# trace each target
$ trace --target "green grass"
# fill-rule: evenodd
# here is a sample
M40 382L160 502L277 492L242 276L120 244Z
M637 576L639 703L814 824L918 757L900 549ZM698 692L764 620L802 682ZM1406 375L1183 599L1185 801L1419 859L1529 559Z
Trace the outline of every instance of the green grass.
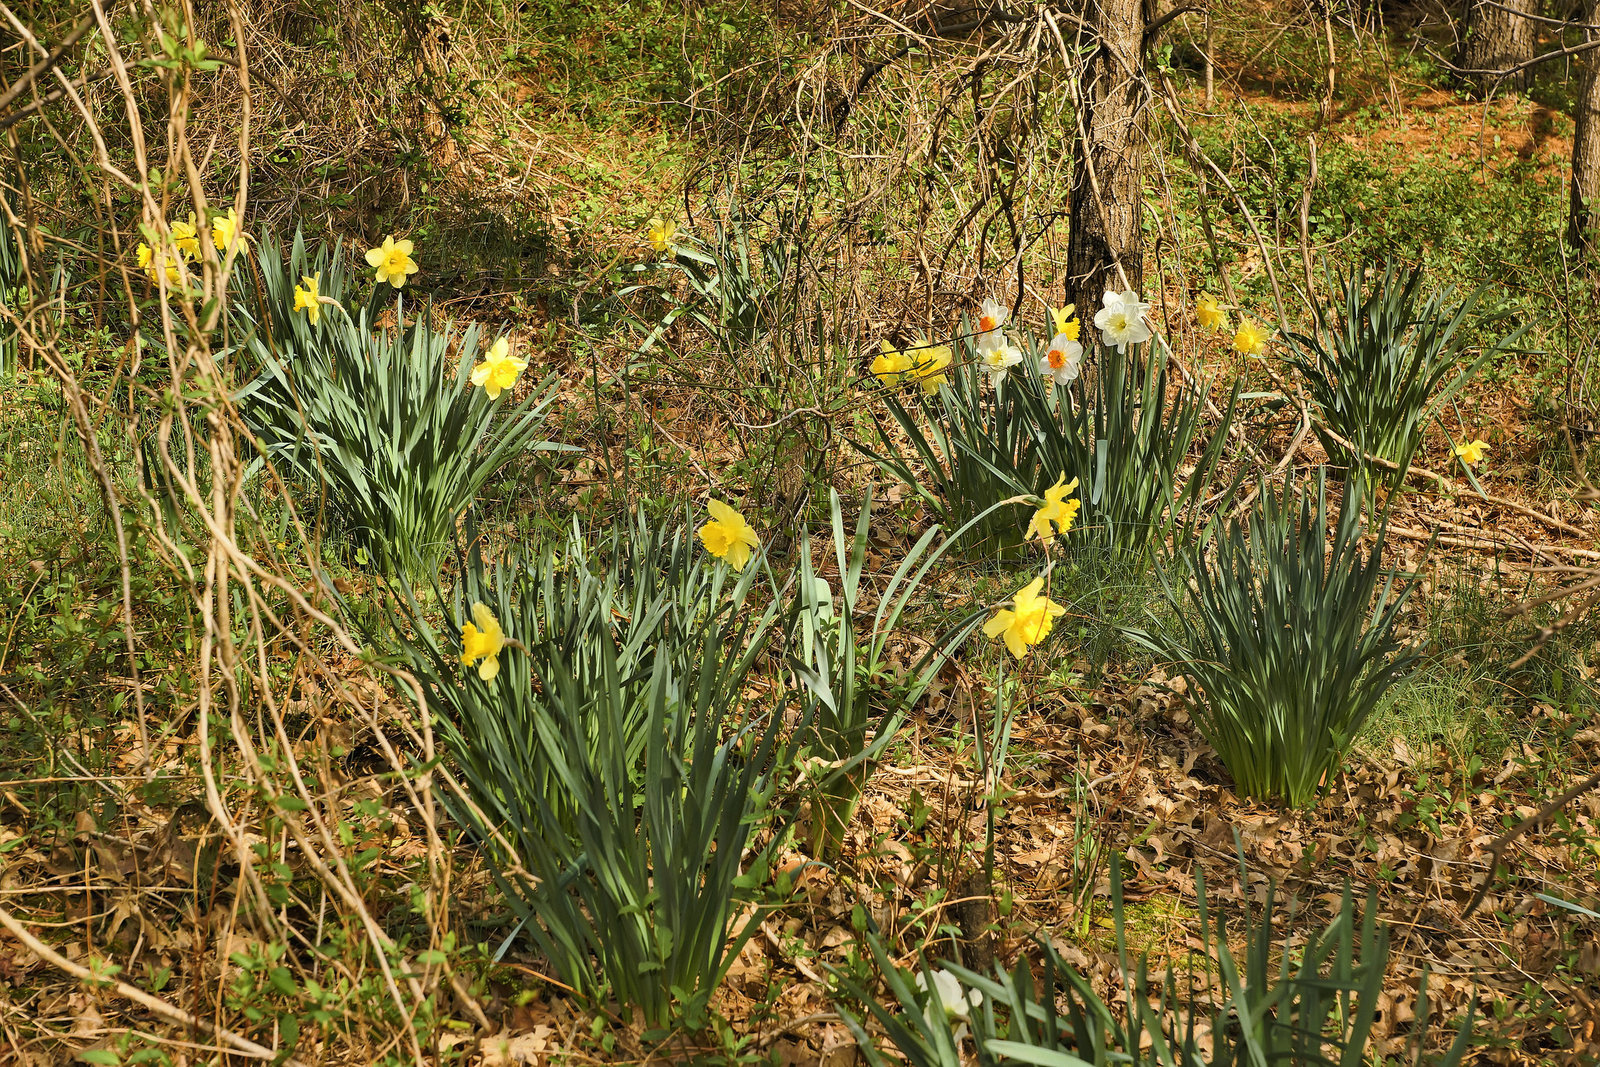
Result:
M1561 729L1549 720L1549 710L1570 712L1593 706L1600 697L1592 672L1586 668L1600 628L1585 619L1555 636L1541 654L1515 670L1511 665L1528 650L1537 628L1556 619L1551 610L1536 611L1531 618L1507 622L1501 609L1521 596L1527 587L1517 573L1498 574L1481 563L1463 562L1445 570L1425 605L1429 660L1414 678L1391 694L1361 733L1360 748L1380 760L1392 757L1394 738L1399 738L1421 765L1456 769L1496 765L1507 751L1517 751L1525 744L1540 749L1553 744Z
M82 531L103 521L103 507L62 400L59 386L42 375L0 379L0 455L5 459L0 474L0 545L33 542L46 531Z
M1514 738L1515 714L1493 698L1494 680L1487 672L1464 667L1459 661L1442 661L1428 667L1398 689L1371 718L1363 730L1357 747L1381 761L1395 757L1394 740L1402 740L1407 751L1426 766L1441 758L1446 767L1465 768L1475 756L1483 763L1494 762Z
M84 774L121 775L117 746L106 744L108 733L128 738L135 729L135 705L123 621L122 568L115 539L100 493L54 383L34 376L0 379L0 572L9 577L0 584L0 679L8 688L0 711L0 741L6 790L28 813L30 832L47 842L71 835L75 813L90 810L101 824L118 816L121 790L102 791L80 780ZM145 685L146 721L155 743L186 730L195 684L183 666L196 646L191 599L154 555L149 531L130 521L130 589L140 641L136 664ZM102 440L119 493L131 493L130 473L108 432ZM163 796L172 783L161 776L142 787L146 801Z

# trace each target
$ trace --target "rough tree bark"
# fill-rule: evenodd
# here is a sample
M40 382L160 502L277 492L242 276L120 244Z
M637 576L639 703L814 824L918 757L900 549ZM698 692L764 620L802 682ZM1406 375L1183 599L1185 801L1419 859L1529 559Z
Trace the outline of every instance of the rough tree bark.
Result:
M1568 231L1568 243L1581 253L1590 251L1594 238L1592 231L1595 199L1600 192L1600 57L1595 50L1576 56L1575 61L1580 65L1581 75L1574 111L1575 126L1572 154ZM1600 13L1600 0L1588 0L1584 6L1584 22L1593 26ZM1585 31L1586 39L1592 39L1594 31Z
M1471 0L1463 35L1455 64L1464 70L1504 70L1533 59L1537 43L1535 23L1522 15L1536 14L1537 0ZM1479 97L1495 89L1496 80L1492 75L1460 75L1461 86ZM1508 90L1524 91L1528 88L1532 72L1531 68L1504 80L1501 87Z
M1079 77L1078 127L1075 138L1067 258L1066 299L1077 304L1079 315L1086 323L1100 307L1105 289L1123 289L1122 275L1131 289L1140 290L1143 271L1141 213L1145 126L1149 100L1142 68L1142 43L1149 12L1146 0L1086 0L1083 17L1095 47L1085 62Z

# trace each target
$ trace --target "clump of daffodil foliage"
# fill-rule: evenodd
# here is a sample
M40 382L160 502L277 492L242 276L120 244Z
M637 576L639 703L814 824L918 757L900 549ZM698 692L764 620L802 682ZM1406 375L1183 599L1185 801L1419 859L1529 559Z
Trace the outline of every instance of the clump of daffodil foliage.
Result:
M770 844L745 854L766 803L793 761L794 743L780 737L784 707L747 703L747 677L773 637L792 628L799 602L755 594L762 568L747 566L758 539L730 506L714 501L711 520L698 531L704 552L687 529L654 526L642 518L595 538L575 526L565 540L538 548L520 546L493 564L484 560L474 537L442 618L416 599L407 599L392 631L473 803L452 805L453 816L476 837L522 936L549 961L557 979L594 1004L613 999L639 1010L650 1027L703 1024L712 992L755 924L733 918L753 899Z
M416 270L411 242L388 239L366 257L377 269L377 289L366 306L349 303L353 287L340 249L319 248L313 255L298 234L287 255L267 237L258 242L259 287L233 303L248 360L258 373L235 397L265 461L302 486L301 513L317 514L324 500L341 533L386 571L426 579L455 534L456 524L484 485L514 459L535 451L567 448L538 437L555 397L555 376L535 385L519 402L512 395L528 362L513 357L506 336L485 345L478 325L458 331L424 313L407 319L396 308L395 325L378 324L382 293L395 293Z
M1393 685L1404 678L1421 654L1392 636L1410 587L1391 597L1394 576L1381 559L1388 509L1372 530L1364 528L1363 479L1357 472L1346 477L1335 520L1329 507L1325 470L1308 488L1286 480L1281 492L1263 491L1248 514L1214 519L1206 537L1178 546L1172 574L1162 577L1178 623L1177 633L1137 633L1133 636L1196 683L1192 716L1246 797L1308 807L1333 786L1341 765L1363 726Z
M839 493L830 491L830 538L822 540L819 560L809 531L802 531L799 576L799 671L803 688L802 699L814 730L803 738L801 754L809 813L806 839L812 856L827 860L837 855L873 764L897 736L907 716L982 619L982 609L973 610L928 643L924 652L904 672L892 663L890 644L903 616L930 573L956 542L937 526L925 532L900 559L885 591L869 614L870 576L866 574L867 550L873 507L870 491L862 501L853 526L847 525Z
M1058 1067L1123 1063L1135 1067L1203 1067L1220 1063L1282 1064L1291 1067L1361 1067L1372 1060L1374 1015L1385 1001L1384 978L1389 952L1389 928L1375 920L1376 896L1370 893L1360 911L1347 884L1331 921L1307 934L1281 919L1275 888L1269 888L1258 921L1245 914L1242 932L1209 903L1203 873L1196 869L1200 933L1183 973L1204 975L1200 981L1153 980L1142 957L1113 980L1109 1004L1086 976L1067 963L1049 940L1042 940L1008 972L1002 965L990 974L916 957L910 971L898 963L876 930L862 937L887 997L846 970L831 968L837 1009L869 1066L957 1067L1011 1063ZM1112 925L1119 959L1130 959L1120 865L1110 865ZM1473 1035L1470 1012L1437 1066L1455 1067L1464 1060ZM1429 1024L1425 974L1416 994L1411 1040L1418 1041Z
M1152 561L1152 547L1193 523L1198 502L1216 471L1235 409L1232 401L1203 438L1204 386L1169 388L1167 351L1147 320L1148 305L1132 292L1107 292L1094 318L1093 352L1085 348L1073 307L1050 308L1041 333L1032 333L998 300L985 298L954 340L962 357L952 361L947 346L924 340L902 350L884 339L869 369L891 420L877 423L878 448L868 450L886 472L908 485L947 527L961 526L1002 500L1050 499L1070 482L1078 489L1072 516L1082 531L1074 546L1083 557L1142 572ZM1030 541L1049 547L1036 528L999 510L974 527L970 552L1016 554ZM1092 359L1099 368L1090 383L1080 371ZM1197 441L1202 446L1196 463L1188 454Z
M1513 344L1528 325L1485 343L1485 329L1504 315L1492 315L1469 331L1468 324L1482 291L1458 299L1450 289L1424 294L1422 270L1403 272L1393 264L1368 287L1360 270L1329 282L1336 299L1329 305L1315 307L1315 329L1309 333L1291 332L1283 336L1289 359L1304 379L1319 418L1313 426L1330 458L1344 467L1359 468L1370 455L1394 465L1398 472L1387 480L1398 485L1435 416L1492 356Z

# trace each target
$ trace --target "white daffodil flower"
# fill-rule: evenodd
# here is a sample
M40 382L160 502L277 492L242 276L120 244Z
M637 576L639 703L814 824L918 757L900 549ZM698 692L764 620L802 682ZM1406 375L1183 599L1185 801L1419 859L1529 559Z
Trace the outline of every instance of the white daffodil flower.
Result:
M939 969L932 972L934 987L925 1007L925 1018L931 1027L935 1026L936 1012L942 1010L947 1021L959 1020L960 1024L952 1035L957 1044L967 1035L967 1025L971 1020L971 1013L981 1005L983 997L979 990L963 990L958 978L947 970ZM916 980L917 987L927 993L928 989L925 973L917 973Z
M1058 334L1053 338L1040 362L1040 375L1053 380L1057 386L1065 386L1077 378L1080 371L1084 351L1082 345L1063 332Z
M1020 349L1002 337L996 344L980 346L979 359L984 369L990 374L992 383L998 389L1012 368L1021 363L1024 357Z
M1007 310L992 298L986 298L981 302L976 325L980 344L989 339L997 339L999 330L1007 321Z
M1150 306L1140 301L1134 291L1117 292L1107 291L1103 297L1103 308L1095 314L1094 325L1101 330L1103 345L1116 347L1119 352L1125 352L1127 344L1147 341L1153 334L1144 320L1144 314Z

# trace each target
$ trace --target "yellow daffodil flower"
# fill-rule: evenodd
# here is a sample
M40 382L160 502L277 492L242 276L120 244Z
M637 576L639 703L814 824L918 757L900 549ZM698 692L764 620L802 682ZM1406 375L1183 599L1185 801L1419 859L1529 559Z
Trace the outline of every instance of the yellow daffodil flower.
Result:
M213 218L211 225L211 234L214 246L218 252L225 253L237 237L241 251L247 243L248 238L240 229L236 209L230 208L226 216L219 215Z
M648 239L653 249L658 253L664 253L668 251L677 232L677 227L675 223L670 221L665 221L659 217L652 217L648 224Z
M141 242L136 249L137 265L146 272L152 284L159 284L158 272L164 268L167 281L170 286L177 286L181 280L181 274L178 264L164 253L157 256L147 244Z
M1270 335L1268 331L1247 318L1243 318L1234 338L1234 346L1237 351L1246 355L1259 355L1263 354Z
M463 649L460 662L469 667L480 658L483 662L478 666L478 675L484 682L493 681L499 670L498 656L506 645L505 633L489 608L481 602L475 602L472 607L473 622L464 623L461 638Z
M170 227L175 246L192 261L198 261L201 257L201 251L195 217L192 213L187 222L180 221L172 223Z
M302 277L304 287L296 286L294 290L294 311L306 310L311 325L315 326L319 323L321 300L318 287L321 272L315 275Z
M878 380L886 385L897 385L913 367L912 358L905 353L895 350L886 339L881 341L881 353L874 358L870 368L871 372Z
M1061 308L1048 307L1054 328L1053 335L1060 335L1065 334L1068 340L1075 341L1080 340L1081 322L1074 316L1075 304L1070 303Z
M1483 459L1484 455L1489 449L1489 444L1480 439L1454 446L1452 454L1461 459L1463 463L1470 466L1479 462Z
M906 353L915 363L908 374L920 384L925 394L931 395L937 393L939 387L948 383L948 376L946 372L952 361L951 350L946 346L935 346L925 341L921 341Z
M508 353L508 340L503 337L495 342L484 356L484 360L472 369L470 380L473 386L483 386L488 397L492 400L497 399L503 390L510 388L527 365L527 361L514 359Z
M1045 491L1043 506L1037 510L1026 532L1026 537L1030 539L1036 535L1047 545L1054 542L1057 530L1062 536L1069 532L1081 507L1081 500L1066 498L1078 487L1079 481L1076 477L1068 484L1063 473L1055 484Z
M982 627L985 635L992 638L1001 636L1013 657L1022 658L1030 647L1043 641L1052 629L1055 618L1066 614L1066 608L1041 595L1044 579L1042 575L1014 594L1013 609L1002 609Z
M1226 330L1227 316L1225 311L1215 298L1208 294L1202 293L1196 302L1196 318L1203 329Z
M697 533L708 552L727 563L736 571L741 571L759 545L759 540L754 530L739 512L726 503L713 499L707 505L711 520L701 526Z
M381 284L387 281L395 288L401 288L406 282L409 275L417 272L420 268L411 257L413 242L408 239L396 240L389 234L382 246L368 250L366 259L370 266L377 268L376 283Z

